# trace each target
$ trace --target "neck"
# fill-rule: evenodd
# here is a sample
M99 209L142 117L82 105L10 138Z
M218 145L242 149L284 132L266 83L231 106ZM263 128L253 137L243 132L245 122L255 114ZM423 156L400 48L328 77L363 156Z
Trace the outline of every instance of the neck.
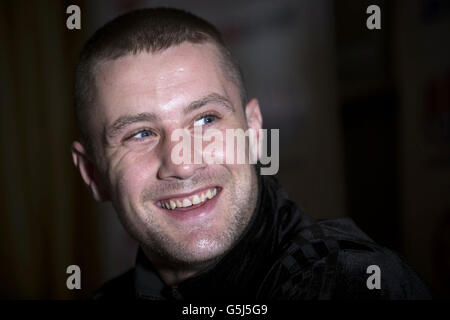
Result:
M164 282L166 285L173 286L193 276L210 265L213 264L216 259L213 259L200 264L187 264L179 265L181 264L170 263L154 254L150 251L143 247L142 249L147 258L152 264L159 276Z
M193 271L195 270L187 270L173 269L161 268L155 267L158 273L161 278L167 285L172 286L176 285L184 280L189 278L196 274L199 270Z

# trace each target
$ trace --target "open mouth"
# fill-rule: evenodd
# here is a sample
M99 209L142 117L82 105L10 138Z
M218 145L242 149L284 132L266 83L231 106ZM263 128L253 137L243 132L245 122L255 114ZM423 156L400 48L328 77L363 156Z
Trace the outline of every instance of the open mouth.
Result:
M202 189L201 191L197 191L188 195L174 197L158 201L156 205L163 209L172 210L188 210L196 208L204 205L214 198L220 193L221 189L220 187L209 187L211 188Z

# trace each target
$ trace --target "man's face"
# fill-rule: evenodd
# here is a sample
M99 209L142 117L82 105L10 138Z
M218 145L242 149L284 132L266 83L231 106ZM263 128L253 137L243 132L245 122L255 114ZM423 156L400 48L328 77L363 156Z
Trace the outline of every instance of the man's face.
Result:
M92 138L96 147L96 164L107 193L127 230L144 246L145 251L156 259L170 263L195 265L204 263L219 256L232 246L247 224L256 205L257 191L256 175L253 167L248 164L175 164L171 157L173 146L180 142L170 140L175 129L186 129L193 133L194 126L202 126L203 134L211 129L221 130L225 136L225 129L242 128L260 129L261 118L256 100L252 100L245 109L242 107L238 88L224 76L215 47L209 43L199 45L184 43L155 54L144 52L99 64L96 74L97 95L95 107L92 111L89 124ZM214 151L216 157L225 157L224 149Z

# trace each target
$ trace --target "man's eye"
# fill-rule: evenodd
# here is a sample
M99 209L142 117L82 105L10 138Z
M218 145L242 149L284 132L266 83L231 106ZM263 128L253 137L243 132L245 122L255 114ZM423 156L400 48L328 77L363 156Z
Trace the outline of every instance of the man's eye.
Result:
M213 115L206 115L202 117L194 122L194 126L201 126L209 124L213 122L217 119L217 117Z
M141 139L154 135L150 130L142 130L140 131L136 134L131 137L133 139Z

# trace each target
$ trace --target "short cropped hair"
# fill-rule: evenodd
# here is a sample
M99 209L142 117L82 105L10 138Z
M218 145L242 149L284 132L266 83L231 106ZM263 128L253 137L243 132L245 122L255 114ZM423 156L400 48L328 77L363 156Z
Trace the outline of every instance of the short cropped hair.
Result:
M137 54L144 51L152 53L156 53L185 42L200 44L209 42L215 45L219 53L219 62L227 79L233 82L239 90L242 104L246 103L246 91L244 86L242 72L224 42L218 30L210 23L186 11L169 8L148 8L129 12L112 20L96 31L86 43L79 57L75 72L74 93L74 100L75 114L82 140L89 150L92 146L88 130L83 122L86 118L86 112L95 102L96 95L95 70L99 62L114 60L130 54Z

